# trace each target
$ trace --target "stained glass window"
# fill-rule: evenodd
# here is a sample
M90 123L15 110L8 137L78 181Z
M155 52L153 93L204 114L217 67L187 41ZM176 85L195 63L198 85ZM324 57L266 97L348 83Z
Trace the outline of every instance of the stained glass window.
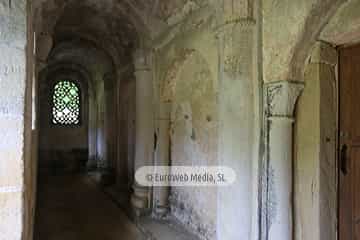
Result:
M53 116L52 123L59 125L76 125L80 123L80 90L74 82L64 80L66 81L61 81L56 84L54 88L53 97Z

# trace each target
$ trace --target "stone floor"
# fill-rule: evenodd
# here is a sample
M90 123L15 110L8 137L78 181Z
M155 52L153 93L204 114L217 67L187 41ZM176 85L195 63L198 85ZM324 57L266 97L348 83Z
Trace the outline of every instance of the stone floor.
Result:
M160 219L156 217L145 216L140 218L136 221L139 229L146 235L149 240L199 240L199 238L189 231L174 218L170 216ZM106 187L104 191L112 200L116 202L118 206L119 206L131 216L131 212L127 211L129 203L127 202L129 197L126 193L118 190L118 188Z
M39 182L36 223L34 240L132 240L145 240L144 236L141 232L128 218L88 177L81 175L61 175L57 176L40 177Z
M193 234L188 231L174 219L168 218L165 220L159 220L152 218L148 217L144 217L139 219L138 226L146 235L149 239L154 240L201 240Z

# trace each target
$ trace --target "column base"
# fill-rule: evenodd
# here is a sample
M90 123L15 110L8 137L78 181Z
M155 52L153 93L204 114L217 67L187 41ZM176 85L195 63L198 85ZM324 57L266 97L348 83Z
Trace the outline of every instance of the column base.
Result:
M93 171L97 170L97 163L96 162L88 161L86 165L86 170L89 171Z
M169 213L169 207L165 206L159 206L155 207L155 208L153 212L156 217L162 218L166 217Z
M148 208L148 190L146 187L134 186L133 185L134 192L131 197L131 205L137 217L143 214Z

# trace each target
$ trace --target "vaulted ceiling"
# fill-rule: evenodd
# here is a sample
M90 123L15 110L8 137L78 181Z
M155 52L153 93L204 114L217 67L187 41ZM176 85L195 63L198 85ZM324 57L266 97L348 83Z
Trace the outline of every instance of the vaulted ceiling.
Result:
M113 62L113 66L118 67L131 62L131 55L135 49L141 45L145 45L162 32L174 25L178 23L193 11L207 4L209 0L97 0L34 0L33 2L35 31L37 32L39 44L39 48L48 47L48 53L56 50L71 51L82 41L87 43L83 46L91 45L101 50L111 58ZM74 47L69 47L70 43L75 43ZM58 47L64 45L69 46L65 48Z

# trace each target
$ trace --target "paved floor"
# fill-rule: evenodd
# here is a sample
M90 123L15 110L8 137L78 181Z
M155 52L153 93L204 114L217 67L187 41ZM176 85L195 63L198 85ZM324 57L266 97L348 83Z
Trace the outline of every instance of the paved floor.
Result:
M159 220L154 219L147 217L145 217L139 220L139 227L142 228L143 232L148 233L146 234L152 237L149 239L164 240L200 240L199 238L189 232L181 225L173 219Z
M38 201L35 231L35 236L34 240L144 240L145 238L139 230L115 204L102 192L98 188L88 177L80 175L68 175L66 176L53 176L39 179Z

